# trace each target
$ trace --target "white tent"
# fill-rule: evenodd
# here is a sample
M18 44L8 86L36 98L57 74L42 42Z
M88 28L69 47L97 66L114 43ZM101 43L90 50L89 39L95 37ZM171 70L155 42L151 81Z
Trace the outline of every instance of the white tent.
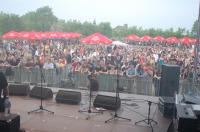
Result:
M130 45L119 41L114 41L113 40L112 45L121 46L125 46L126 47Z

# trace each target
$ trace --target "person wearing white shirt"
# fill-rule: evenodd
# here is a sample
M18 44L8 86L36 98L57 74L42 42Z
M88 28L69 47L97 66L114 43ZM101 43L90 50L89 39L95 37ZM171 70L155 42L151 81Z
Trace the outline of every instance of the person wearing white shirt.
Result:
M54 66L50 59L48 59L47 62L46 61L43 67L45 69L53 69L54 67Z
M157 65L158 59L159 57L157 53L154 53L153 56L155 60L155 61Z

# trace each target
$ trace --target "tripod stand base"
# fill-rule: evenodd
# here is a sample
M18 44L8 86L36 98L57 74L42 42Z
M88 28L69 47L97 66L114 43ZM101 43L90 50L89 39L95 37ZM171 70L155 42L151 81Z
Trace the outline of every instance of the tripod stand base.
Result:
M40 106L40 108L29 112L27 113L29 114L33 112L35 112L39 110L43 110L48 112L54 114L54 112L44 109L43 106Z
M135 123L136 126L138 123L144 122L149 125L151 126L152 132L153 132L153 128L151 123L153 122L156 126L157 122L152 119L146 119L136 122Z
M83 111L85 110L80 110L77 112L87 112L88 113L88 117L85 119L88 120L89 118L89 114L92 113L98 113L103 114L103 112L92 112L90 109L88 110Z
M107 123L111 120L117 118L126 120L131 121L131 119L121 117L116 114L114 116L106 121L104 122Z

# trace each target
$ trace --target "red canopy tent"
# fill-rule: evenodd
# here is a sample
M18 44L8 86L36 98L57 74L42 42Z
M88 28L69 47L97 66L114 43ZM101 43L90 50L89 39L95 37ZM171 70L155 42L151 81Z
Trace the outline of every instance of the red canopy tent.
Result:
M166 41L164 40L166 39L161 36L157 36L153 38L153 40L162 41Z
M128 36L124 39L129 40L139 40L140 38L140 37L134 34L132 34Z
M69 34L70 38L78 38L82 36L80 33L74 32L70 32Z
M36 33L35 31L30 31L32 32L26 32L28 33L21 34L21 38L26 39L41 39L41 36Z
M112 40L106 37L99 33L95 33L87 37L80 40L81 43L90 44L102 44L111 45L112 44Z
M175 41L175 43L179 42L179 38L178 40L175 36L172 36L166 39L167 42L174 43Z
M192 39L192 41L191 39L192 43L196 43L197 41L197 39Z
M2 38L5 38L3 39L8 38L19 38L20 36L21 35L17 32L13 30L11 31L10 31L2 36Z
M60 32L60 37L63 38L67 39L70 38L70 34L67 32Z
M187 43L191 43L193 41L188 37L184 37L180 39L180 42Z
M144 36L140 38L140 40L144 40L144 41L148 40L152 40L153 38L152 37L148 35L144 35Z

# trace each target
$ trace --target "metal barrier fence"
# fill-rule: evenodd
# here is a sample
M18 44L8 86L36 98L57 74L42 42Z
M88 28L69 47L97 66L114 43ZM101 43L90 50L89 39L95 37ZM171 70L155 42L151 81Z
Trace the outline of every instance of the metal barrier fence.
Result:
M99 83L99 90L102 91L111 92L115 92L117 87L117 80L119 80L119 89L123 91L120 92L132 93L136 94L149 95L155 95L154 88L152 81L152 78L149 77L145 78L140 78L134 77L136 78L130 78L126 76L119 76L118 79L116 75L106 75L102 74L100 75L96 75L97 79ZM78 88L86 88L87 86L87 81L88 83L87 75L89 74L81 74L77 73L74 77L75 87Z
M143 78L133 77L135 78L130 78L126 76L119 76L106 74L106 75L102 74L100 75L96 75L97 79L98 79L100 88L99 89L100 91L115 92L117 87L117 80L119 80L119 89L123 90L123 92L125 92L133 94L140 94L144 95L157 96L159 95L160 85L160 80L156 78L149 77ZM24 83L28 84L39 85L41 82L41 73L43 73L44 78L45 82L43 82L44 87L45 86L52 87L60 87L69 88L66 86L67 82L66 80L69 79L68 72L69 74L69 68L65 67L63 68L62 72L58 73L57 74L56 69L51 69L45 70L47 69L34 68L28 69L16 67L12 69L11 75L7 76L8 81L11 83ZM197 83L195 88L196 89L192 88L192 81L190 80L184 80L180 79L179 84L179 93L182 94L190 94L191 91L197 95L199 95L200 93L200 83ZM73 81L75 85L74 86L75 89L86 88L87 88L88 77L87 79L88 74L86 74L76 73L76 74L72 76ZM5 74L7 67L0 66L0 70L4 72Z
M160 79L150 77L138 78L140 77L130 78L126 76L119 76L119 78L118 79L116 75L96 75L97 79L99 82L100 87L99 89L100 91L115 92L116 90L117 84L117 80L119 80L119 89L121 89L125 90L124 92L132 94L137 94L155 96L159 96L160 86ZM200 95L200 83L195 84L196 88L194 90L192 87L192 81L190 80L184 79L186 80L180 79L179 82L179 94L190 94L191 91L197 95ZM87 74L83 74L77 73L74 78L75 80L75 88L86 88L87 86Z
M0 69L2 71L5 73L7 78L8 82L13 83L23 83L36 85L41 83L42 80L42 82L43 84L49 87L60 87L62 86L61 81L68 78L68 72L69 72L67 68L65 66L62 71L63 72L58 73L57 74L56 69L50 69L30 68L32 69L22 68L17 67L10 69L11 68L1 66ZM41 77L43 73L44 79L42 79L41 81ZM8 75L6 72L10 70L8 73L12 73Z

